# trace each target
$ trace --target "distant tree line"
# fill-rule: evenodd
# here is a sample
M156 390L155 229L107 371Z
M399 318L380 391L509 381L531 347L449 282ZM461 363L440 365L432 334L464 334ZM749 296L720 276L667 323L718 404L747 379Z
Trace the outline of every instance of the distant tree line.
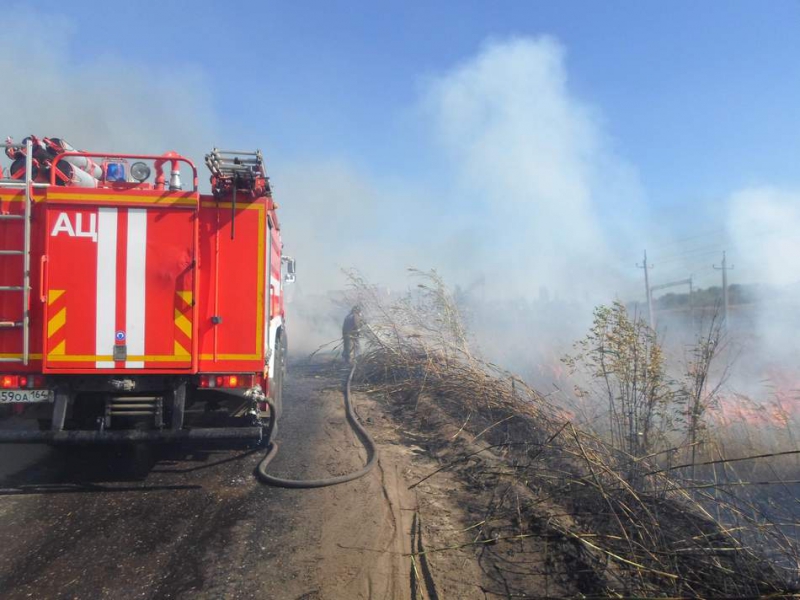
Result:
M757 301L758 295L757 285L753 284L744 285L740 284L730 284L728 288L729 304L747 304ZM691 299L692 305L698 307L713 307L722 301L722 286L712 286L708 288L694 290ZM654 299L656 307L660 309L687 308L690 304L689 293L675 293L671 292Z
M722 302L722 286L712 286L704 289L700 288L693 291L691 297L691 305L688 291L681 293L670 292L653 299L656 310L687 309L691 306L698 308L719 306ZM764 291L758 284L732 284L728 286L729 301L731 305L755 303L759 300L759 296L763 296ZM629 310L636 310L640 313L647 310L646 303L634 301L626 305Z

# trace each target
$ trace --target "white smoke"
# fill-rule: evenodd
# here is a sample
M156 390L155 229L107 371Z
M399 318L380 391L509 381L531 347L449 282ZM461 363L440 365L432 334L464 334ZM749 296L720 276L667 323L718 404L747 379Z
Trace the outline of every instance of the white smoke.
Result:
M0 96L0 137L13 136L17 141L30 134L65 138L75 147L93 151L158 154L173 149L197 161L215 144L214 134L217 123L208 86L200 70L189 65L178 68L139 63L126 57L110 55L75 59L73 45L77 31L75 23L65 18L16 6L3 9L3 31L0 37L0 81L4 82Z
M432 81L425 100L439 139L453 164L455 179L453 193L461 197L481 238L492 240L480 264L504 275L503 291L536 293L542 285L572 299L610 295L619 285L617 251L630 240L632 213L636 213L639 190L634 171L615 156L596 112L569 89L564 49L552 37L514 39L488 43L479 54Z
M543 287L549 295L571 303L562 321L582 328L591 314L591 302L608 299L627 285L627 277L619 271L618 250L629 251L641 193L634 170L615 155L597 113L569 89L564 49L554 40L546 37L503 40L488 43L474 56L446 72L426 79L420 99L421 117L429 126L432 135L419 141L443 165L435 193L417 188L409 180L396 187L375 181L341 162L283 165L276 179L276 193L282 205L288 251L296 253L299 260L298 302L304 294L343 286L340 267L356 266L375 282L403 288L407 285L404 267L435 268L451 283L480 290L482 300L537 296ZM478 317L484 326L502 328L504 334L526 335L542 333L498 323ZM537 347L547 346L554 333L550 326L546 337L540 334ZM559 346L572 338L562 331L557 335ZM515 340L505 346L520 349Z
M275 194L281 207L281 219L285 223L287 252L296 256L302 272L298 287L315 293L342 289L346 282L343 270L356 267L374 282L386 284L399 281L405 267L412 265L414 257L422 259L417 250L420 241L415 219L410 216L417 214L418 199L404 197L404 192L382 188L344 161L294 163L275 167Z
M738 268L745 280L764 283L770 285L783 286L800 282L800 203L800 192L784 190L772 187L761 187L741 190L732 195L728 204L728 231L734 245L735 258L739 264Z
M622 256L641 245L634 233L641 222L641 192L635 170L617 156L597 110L570 90L565 49L552 37L491 40L474 56L429 81L422 101L434 132L434 141L442 150L449 166L450 196L447 212L460 215L459 224L468 233L459 246L468 249L453 260L469 266L467 270L444 264L444 270L456 272L472 300L472 327L486 356L525 375L544 374L587 328L593 305L626 293L637 274L633 268L621 272Z
M775 383L765 379L764 371L777 369L796 386L800 378L800 369L797 358L800 353L800 341L796 333L800 327L800 191L768 187L754 187L736 192L729 197L727 230L732 246L729 258L734 269L730 272L731 281L760 284L752 307L746 306L732 313L732 325L736 325L747 337L742 336L742 352L747 359L742 361L742 367L758 367L758 376L747 388L749 392L758 384L770 386ZM749 321L739 317L739 313L750 314Z

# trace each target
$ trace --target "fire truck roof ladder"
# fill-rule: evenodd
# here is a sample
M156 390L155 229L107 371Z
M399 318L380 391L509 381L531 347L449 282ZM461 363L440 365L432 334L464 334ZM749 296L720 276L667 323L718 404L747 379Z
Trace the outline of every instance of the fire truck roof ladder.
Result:
M0 293L21 293L22 322L4 318L0 314L0 329L17 328L22 329L22 357L0 357L0 363L20 363L28 365L30 357L30 321L29 312L31 287L30 282L31 228L32 204L32 191L34 187L47 187L48 184L34 183L32 177L32 142L29 138L24 144L14 144L7 142L4 148L23 151L25 156L25 180L6 179L0 178L0 189L7 188L25 189L24 214L0 214L0 221L24 220L23 249L14 249L4 248L0 249L0 259L11 256L22 256L22 281L21 285L0 286Z
M241 189L250 193L251 197L255 198L269 193L269 184L263 161L263 156L260 150L253 152L222 150L215 148L205 156L205 162L211 173L212 190L217 201L224 196L231 195L231 240L235 235L235 216L237 196L237 191Z
M268 192L269 188L261 150L253 152L229 151L215 148L205 156L205 162L211 173L215 196L225 194L237 188L249 191L255 196Z

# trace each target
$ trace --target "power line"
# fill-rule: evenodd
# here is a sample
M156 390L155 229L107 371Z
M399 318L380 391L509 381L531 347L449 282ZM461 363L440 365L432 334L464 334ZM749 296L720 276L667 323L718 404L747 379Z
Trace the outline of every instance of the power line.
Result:
M658 249L681 244L691 240L710 236L716 234L721 233L725 233L725 228L719 228L714 230L708 231L676 240L671 241L656 247Z
M733 244L734 245L741 246L750 241L755 239L774 236L779 237L792 237L796 235L795 232L784 229L771 229L740 236L736 236L731 239L726 236L724 240L717 242L686 249L680 252L668 254L663 257L659 257L659 264L677 261L690 256L699 257L714 254L721 251L721 246ZM658 248L664 248L686 242L697 238L708 237L707 233L726 233L724 229L719 229L703 234L699 234L683 238L657 247Z
M721 252L720 244L710 244L712 245L700 246L696 248L691 248L677 254L673 254L659 259L659 264L677 262L689 258L696 259L704 256L708 256ZM783 231L776 229L769 231L764 231L736 238L735 240L740 246L742 242L759 238L774 236L778 238L789 237L796 237L798 233L791 231Z
M712 250L707 250L704 248L699 248L685 253L681 255L676 255L663 259L659 259L660 263L678 262L687 258L698 258L702 256L706 256L719 253L720 252L719 245L715 245ZM710 246L706 248L713 248Z
M773 229L749 234L742 236L737 236L731 240L727 240L725 243L733 243L738 246L742 246L742 242L747 242L755 239L774 236L779 237L793 237L797 233L784 229ZM676 254L669 255L658 259L660 263L676 260L680 260L682 258L702 251L706 254L719 252L721 243L715 243L692 248L690 248Z

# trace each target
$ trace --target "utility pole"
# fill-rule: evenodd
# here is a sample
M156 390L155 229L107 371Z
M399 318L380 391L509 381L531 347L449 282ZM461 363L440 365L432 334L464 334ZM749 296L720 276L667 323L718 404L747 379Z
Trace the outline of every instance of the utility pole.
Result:
M646 294L648 310L649 324L652 329L655 329L655 318L652 299L652 295L649 283L649 269L653 268L652 264L648 266L646 250L645 249L643 264L641 265L637 264L636 267L644 269L645 282Z
M729 315L729 304L728 287L727 274L728 270L732 270L734 266L727 266L726 261L726 253L723 251L721 268L714 265L712 265L713 269L722 271L723 302L723 323L727 324Z

